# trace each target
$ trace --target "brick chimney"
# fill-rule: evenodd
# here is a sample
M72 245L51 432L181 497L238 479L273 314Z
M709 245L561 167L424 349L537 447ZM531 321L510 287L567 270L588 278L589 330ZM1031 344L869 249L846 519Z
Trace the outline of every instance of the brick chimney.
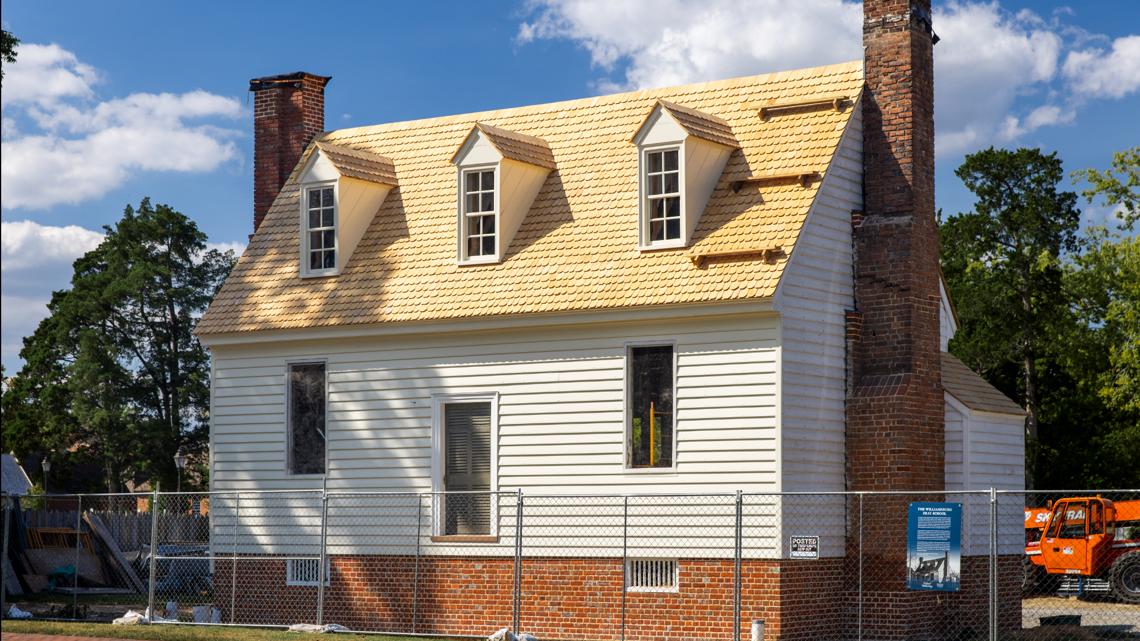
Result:
M856 310L848 315L850 382L847 403L847 477L849 490L928 490L926 495L874 496L862 511L862 553L865 565L878 569L864 583L866 601L879 604L865 619L864 633L875 639L921 639L935 603L930 594L905 591L907 504L912 501L939 501L944 487L944 398L941 384L939 330L939 246L934 200L933 44L937 40L931 25L930 0L864 0L863 28L865 88L862 102L864 129L864 211L853 219L854 229Z
M299 160L305 148L313 138L324 130L324 88L331 78L303 72L285 74L252 79L248 88L254 95L254 232L259 227L275 198Z

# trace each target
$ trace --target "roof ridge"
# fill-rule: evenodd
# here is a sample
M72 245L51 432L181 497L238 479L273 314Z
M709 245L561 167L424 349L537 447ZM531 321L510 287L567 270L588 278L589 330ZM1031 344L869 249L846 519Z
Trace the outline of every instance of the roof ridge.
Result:
M367 135L371 132L377 132L418 127L430 122L441 123L476 122L505 115L528 115L546 111L561 110L612 102L619 102L636 98L656 98L660 95L672 95L683 89L707 91L711 90L784 81L819 75L823 72L840 73L862 69L862 59L845 62L708 81L640 89L630 91L535 104L521 105L486 110L395 121L327 131L321 134L321 140L328 136L343 137L350 135Z

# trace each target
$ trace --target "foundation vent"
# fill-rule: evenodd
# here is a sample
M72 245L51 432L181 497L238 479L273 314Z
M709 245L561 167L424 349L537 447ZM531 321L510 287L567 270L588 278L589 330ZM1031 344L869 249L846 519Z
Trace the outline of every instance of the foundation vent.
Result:
M677 559L628 559L626 569L626 590L632 592L677 592L679 583L678 563Z

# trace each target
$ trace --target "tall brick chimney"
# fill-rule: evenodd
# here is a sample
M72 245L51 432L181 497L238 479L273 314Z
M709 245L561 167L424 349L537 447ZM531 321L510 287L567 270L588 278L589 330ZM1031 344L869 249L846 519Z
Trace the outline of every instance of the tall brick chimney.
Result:
M324 130L324 88L331 78L303 72L285 74L252 79L248 88L254 95L254 232L259 227L268 210L307 146L315 136Z
M867 639L923 639L936 596L905 590L907 505L911 501L940 500L944 484L944 398L941 384L939 330L939 244L934 205L933 47L936 38L931 26L930 0L865 0L863 25L865 86L862 102L864 129L864 210L854 229L856 310L849 317L851 379L847 403L847 475L849 490L924 490L929 495L875 496L861 510L861 553L867 567L879 568L864 581L864 602L877 604L864 620Z

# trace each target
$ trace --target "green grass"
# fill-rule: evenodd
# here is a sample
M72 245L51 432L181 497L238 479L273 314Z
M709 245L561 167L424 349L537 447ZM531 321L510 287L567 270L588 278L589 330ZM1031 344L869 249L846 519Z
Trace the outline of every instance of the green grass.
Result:
M254 641L298 641L309 636L275 629L162 624L155 625L115 626L108 624L4 620L3 627L5 633L49 634L106 638L163 641L195 641L199 640ZM413 638L384 635L336 634L335 639L379 641L408 641ZM434 641L423 637L416 637L414 641Z

